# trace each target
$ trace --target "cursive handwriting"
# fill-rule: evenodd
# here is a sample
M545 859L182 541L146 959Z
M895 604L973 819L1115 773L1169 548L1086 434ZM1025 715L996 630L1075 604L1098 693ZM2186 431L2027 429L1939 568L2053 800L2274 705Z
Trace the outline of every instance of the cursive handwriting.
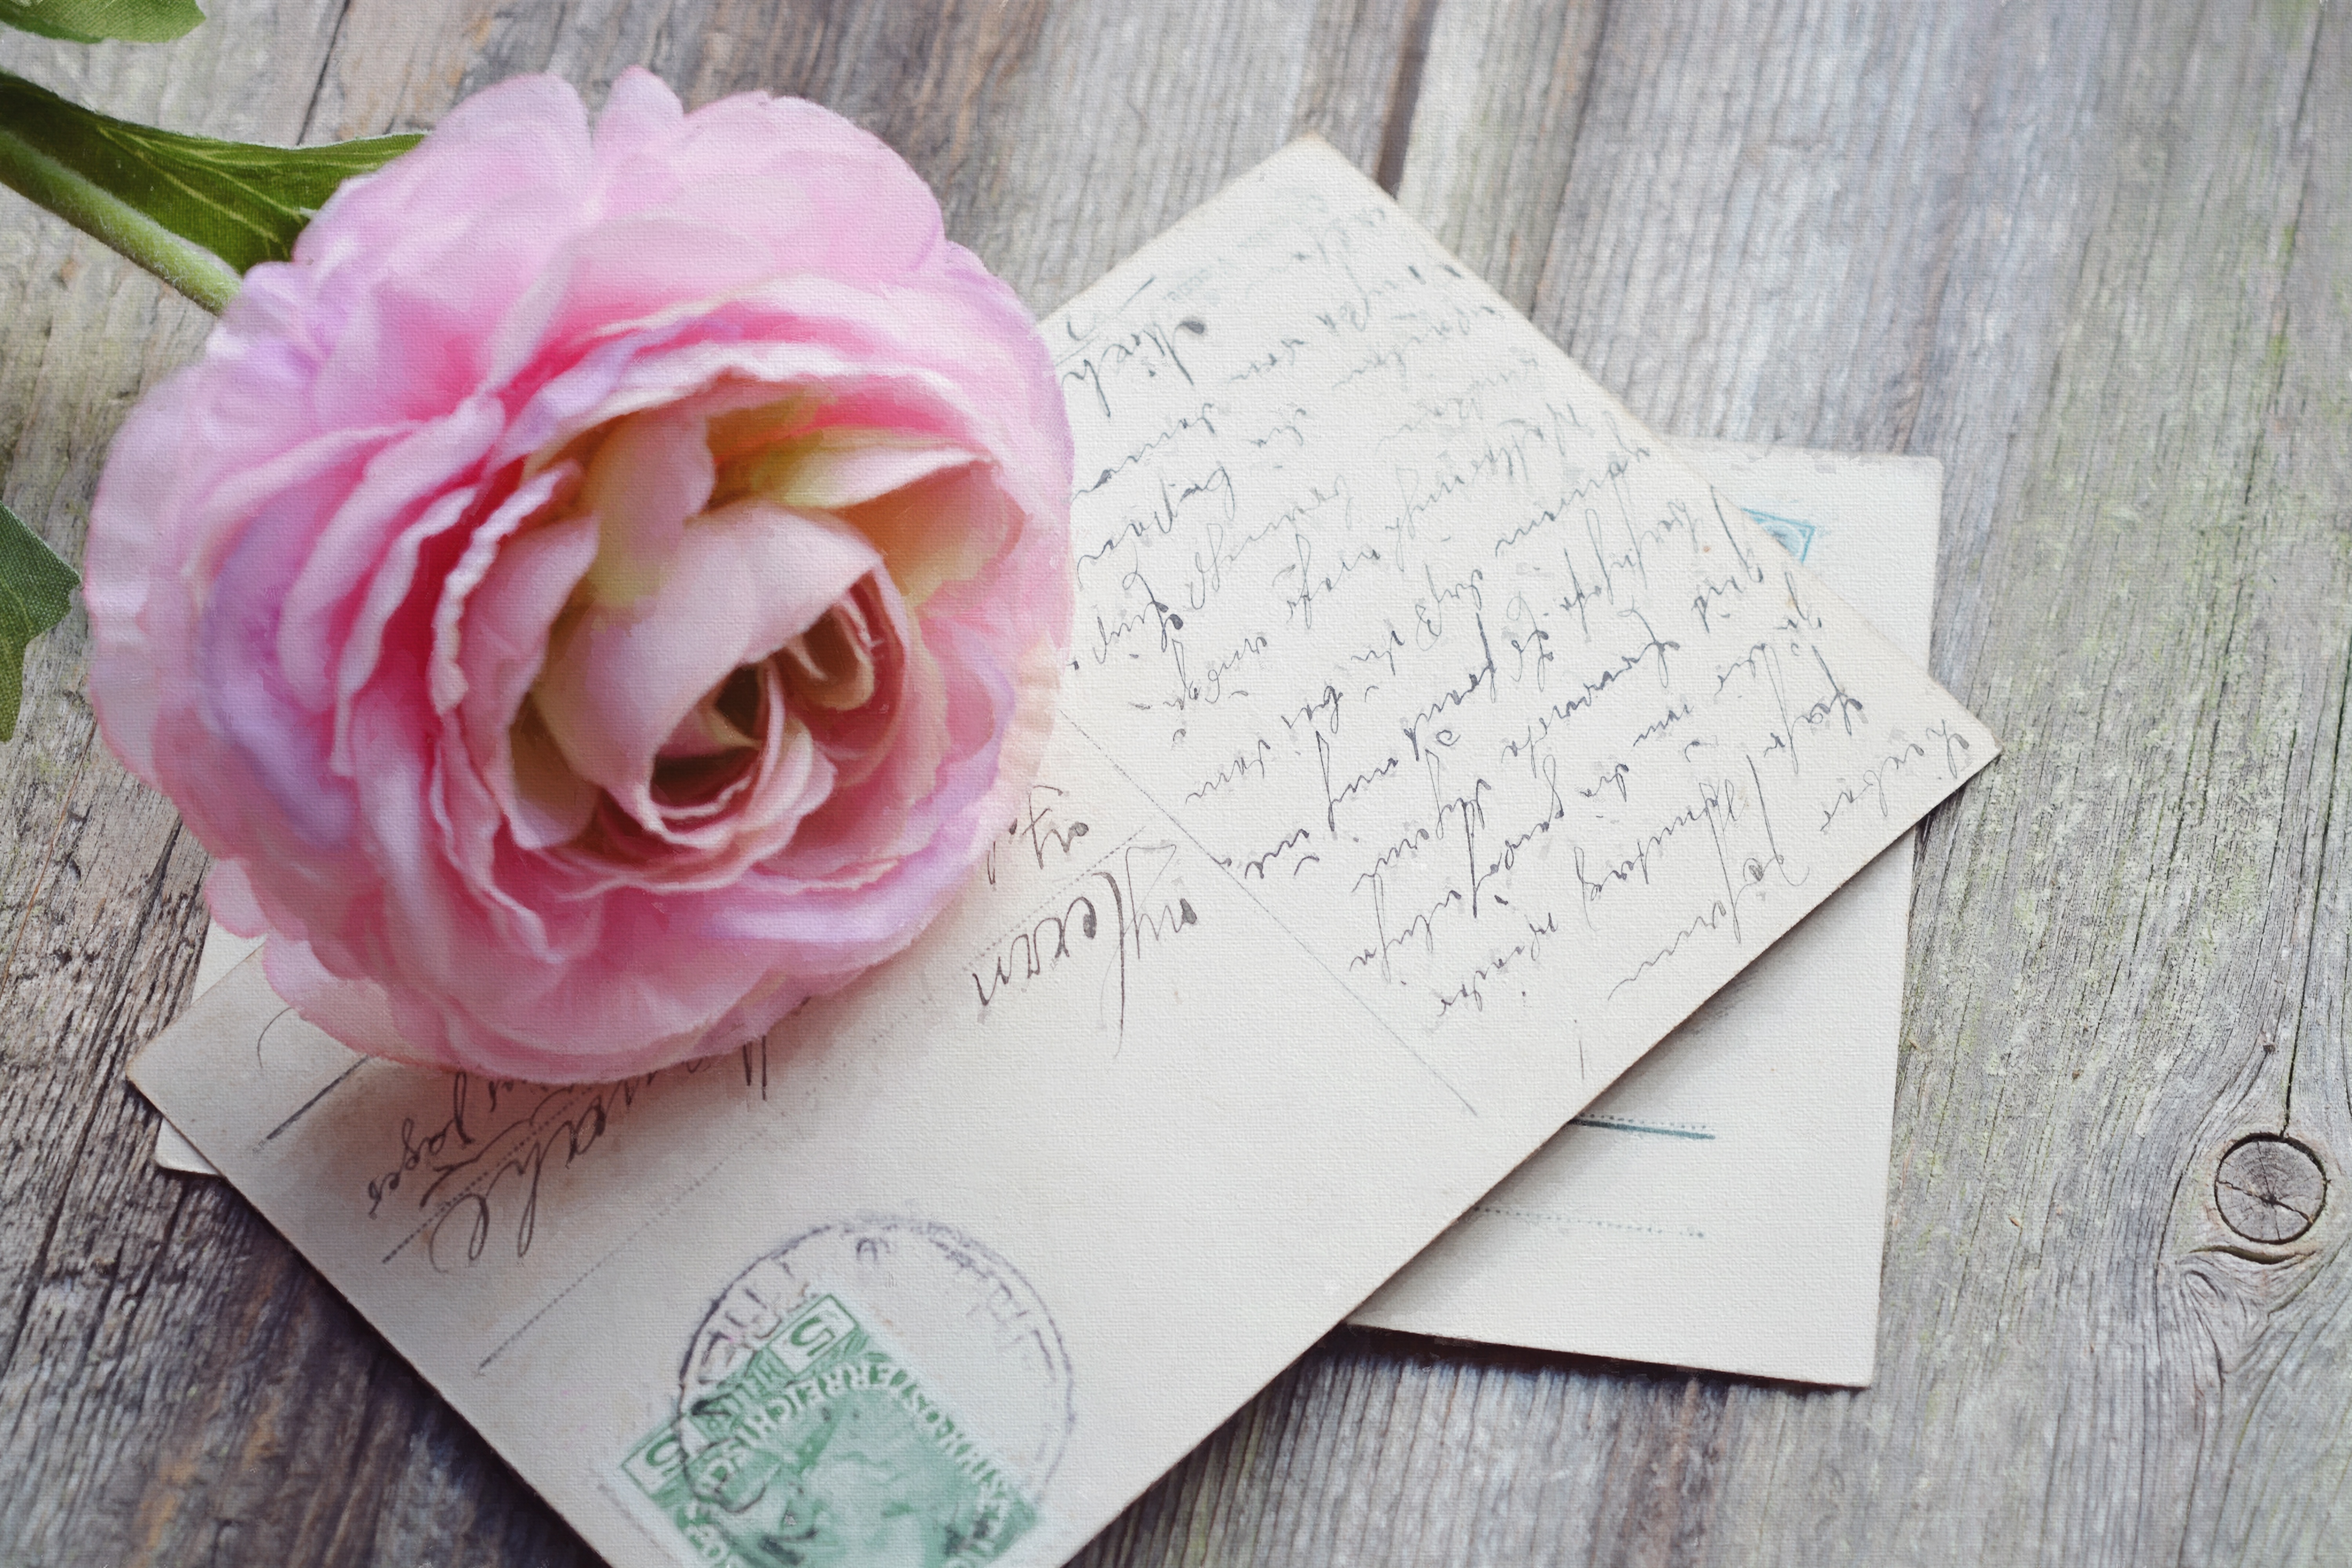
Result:
M1922 776L1937 751L1969 759L1923 721L1900 736L1858 626L1827 610L1806 575L1518 319L1373 197L1315 200L1269 203L1235 242L1100 317L1063 362L1083 483L1075 512L1085 650L1102 675L1087 732L1150 782L1159 805L1234 883L1388 1016L1443 1034L1500 1007L1556 1008L1562 994L1603 1009L1700 970L1718 980L1820 894L1812 866L1826 855L1848 875L1866 854L1822 845L1937 793ZM980 1008L1088 965L1111 986L1142 953L1114 902L1133 902L1120 871L1080 877L969 968ZM1821 831L1784 843L1781 824L1811 820Z
M450 1076L447 1115L426 1131L414 1116L404 1117L397 1131L398 1155L390 1166L365 1184L369 1215L377 1216L393 1199L422 1217L383 1257L386 1264L419 1242L436 1270L478 1263L501 1230L509 1236L515 1258L527 1257L536 1235L546 1179L551 1171L569 1167L600 1145L629 1113L671 1081L702 1073L720 1057L610 1083L557 1087L482 1078L463 1071ZM746 1089L764 1100L769 1077L765 1039L744 1043L738 1051Z
M1105 987L1116 996L1116 1035L1124 1040L1130 994L1130 963L1140 964L1156 946L1201 923L1199 913L1181 887L1171 882L1180 850L1174 842L1139 843L1129 841L1094 866L1001 937L969 967L968 974L983 1020L1010 995L1060 972L1085 952L1095 953Z

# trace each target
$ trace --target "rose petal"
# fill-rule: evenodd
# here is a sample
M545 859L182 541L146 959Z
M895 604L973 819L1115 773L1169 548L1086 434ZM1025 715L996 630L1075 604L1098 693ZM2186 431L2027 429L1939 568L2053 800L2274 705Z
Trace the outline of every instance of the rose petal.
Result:
M384 988L372 982L344 979L326 970L308 945L273 933L264 948L264 969L273 990L308 1020L354 1050L430 1066L447 1065L432 1057L422 1057L395 1020Z
M599 541L593 517L583 517L539 529L508 542L465 604L458 647L451 651L462 673L464 697L457 711L468 752L510 820L519 844L532 849L567 841L583 826L595 800L593 785L560 786L545 757L519 760L510 755L514 731L527 694L544 668L551 629L594 559ZM517 775L524 768L531 769L528 785Z
M888 574L909 606L920 609L943 584L977 577L1020 537L1024 519L987 470L968 468L940 472L845 511L844 516L877 544L887 564Z
M601 168L635 161L677 133L686 117L677 95L659 79L643 68L632 66L614 79L592 134L596 164Z
M413 525L402 531L393 542L368 584L365 596L345 637L336 673L333 739L329 765L339 773L349 774L354 766L348 738L352 709L355 698L375 674L390 624L415 587L419 557L426 542L456 528L474 504L476 492L469 488L452 491L438 498ZM286 636L281 621L280 640Z
M656 752L688 710L739 666L758 662L806 629L880 559L870 544L847 528L748 499L705 515L687 529L658 587L620 608L596 605L556 631L536 697L551 732L581 775L603 787L651 830L656 822L647 786Z
M463 620L473 595L488 577L509 538L577 487L577 466L566 463L534 475L500 503L474 531L461 558L443 582L434 620L432 661L428 672L429 690L436 711L447 712L462 702L471 687L465 665L466 639ZM527 647L516 642L512 627L507 632L507 647L528 653L533 679L540 660L537 650L547 626L585 569L571 572L541 619L530 628L532 641ZM593 521L577 521L572 532L584 536L591 560L595 543ZM511 721L511 710L500 723Z
M449 489L487 452L503 423L497 406L483 400L383 448L371 458L358 485L313 539L284 598L277 637L276 657L291 689L306 703L321 709L329 705L339 652L348 637L355 603L399 533L419 512L445 500Z
M673 412L642 415L620 421L589 457L579 506L598 519L601 549L587 584L596 598L608 605L625 605L657 589L678 552L688 520L698 518L712 494L714 468L700 417Z
M204 891L213 919L234 935L248 939L263 935L268 929L268 920L243 869L232 862L215 862L206 874Z
M811 440L783 454L770 483L752 479L752 486L780 505L795 509L837 511L870 501L950 469L966 467L977 460L976 455L955 445L873 431L834 428L818 431Z
M551 259L516 309L508 314L488 348L485 380L502 384L554 347L608 332L617 324L659 314L686 300L722 297L761 281L772 270L769 249L731 225L699 223L665 215L617 219L573 237Z

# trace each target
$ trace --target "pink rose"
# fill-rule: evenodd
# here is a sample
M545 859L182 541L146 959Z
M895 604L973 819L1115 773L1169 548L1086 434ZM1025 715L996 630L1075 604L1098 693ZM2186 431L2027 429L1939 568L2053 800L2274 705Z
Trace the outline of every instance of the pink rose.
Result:
M133 771L169 795L217 861L206 888L216 919L244 935L267 931L269 979L306 1016L362 1051L530 1079L610 1079L734 1046L907 945L958 889L1035 767L1071 615L1068 427L1049 357L1014 294L952 243L921 179L877 140L814 104L743 95L688 113L655 77L628 72L592 132L573 89L551 77L510 80L462 104L415 150L335 195L284 264L255 268L197 363L149 395L117 438L93 506L85 589L96 642L89 687L106 740Z

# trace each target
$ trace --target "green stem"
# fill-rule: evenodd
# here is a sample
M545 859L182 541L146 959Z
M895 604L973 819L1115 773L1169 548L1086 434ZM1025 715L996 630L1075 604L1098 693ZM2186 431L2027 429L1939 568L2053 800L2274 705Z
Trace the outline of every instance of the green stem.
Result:
M239 289L239 275L212 252L178 236L80 174L31 145L7 125L0 124L0 182L112 247L216 315L225 309Z

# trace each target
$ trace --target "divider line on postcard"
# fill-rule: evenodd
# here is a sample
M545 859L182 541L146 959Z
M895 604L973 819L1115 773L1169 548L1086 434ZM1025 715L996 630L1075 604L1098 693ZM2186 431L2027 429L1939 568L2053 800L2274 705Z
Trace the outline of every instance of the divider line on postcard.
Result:
M1387 1019L1331 968L1319 952L1290 929L1231 868L1209 851L1190 828L1134 778L1119 761L1064 710L1057 721L1086 741L1127 784L1190 843L1210 864L1218 866L1229 880L1344 994L1349 997L1398 1047L1408 1055L1475 1118L1480 1115L1476 1108L1442 1071L1402 1036Z

